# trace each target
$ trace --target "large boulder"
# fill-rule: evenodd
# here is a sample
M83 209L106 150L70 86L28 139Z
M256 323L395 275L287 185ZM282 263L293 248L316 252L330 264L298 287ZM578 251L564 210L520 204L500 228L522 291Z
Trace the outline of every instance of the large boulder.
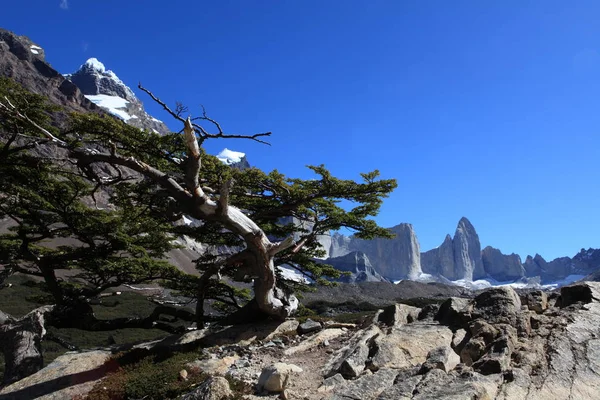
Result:
M517 327L522 305L519 295L510 286L502 286L488 289L483 292L474 298L472 305L472 309L471 313L473 319L481 318L488 322L493 324L498 323L505 323Z
M0 399L23 400L35 399L46 400L81 398L86 396L100 379L117 367L116 363L108 362L111 354L107 351L98 350L79 353L70 352L58 357L46 367L34 374L3 388L0 392Z
M210 377L193 391L181 397L181 400L223 400L230 399L233 395L227 379L218 376L216 377Z
M276 392L282 392L287 386L292 373L301 373L303 369L293 364L279 363L275 363L264 368L262 371L258 381L257 387L259 391Z

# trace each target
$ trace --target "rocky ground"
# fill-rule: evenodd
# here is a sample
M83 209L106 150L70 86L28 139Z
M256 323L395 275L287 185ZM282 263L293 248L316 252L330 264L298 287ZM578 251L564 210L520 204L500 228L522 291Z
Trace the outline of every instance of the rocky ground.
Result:
M159 352L167 349L171 352L198 351L196 359L182 365L178 379L184 381L201 371L210 377L181 399L220 399L228 397L250 399L356 400L441 399L597 399L600 392L600 283L586 282L562 288L560 295L534 291L519 294L507 287L489 289L471 299L452 297L440 304L429 304L421 308L400 304L392 305L355 324L289 320L282 323L205 329L138 346L136 351ZM115 359L113 354L124 348L83 353L71 353L61 357L39 373L2 389L0 399L21 399L30 398L61 399L82 398L94 387L95 393L102 389L103 379Z

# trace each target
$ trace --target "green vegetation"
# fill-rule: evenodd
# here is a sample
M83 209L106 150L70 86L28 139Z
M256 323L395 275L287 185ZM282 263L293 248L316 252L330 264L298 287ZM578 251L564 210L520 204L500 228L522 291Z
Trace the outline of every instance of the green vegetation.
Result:
M286 264L321 285L329 285L341 272L315 259L324 254L317 237L334 230L346 227L362 238L390 237L391 233L373 222L385 197L397 186L394 179L380 179L378 171L361 174L359 181L337 179L323 166L309 166L315 178L305 180L286 177L277 170L267 173L255 168L237 171L204 152L201 146L208 139L234 137L261 141L266 134L228 136L217 122L203 114L193 119L182 117L183 107L169 113L184 126L184 133L161 135L135 128L104 114L66 114L41 96L29 92L8 79L0 79L0 219L10 224L0 232L0 285L13 282L13 287L0 289L0 310L18 317L40 305L55 305L45 320L50 338L82 348L149 340L170 332L178 332L193 320L204 323L204 304L210 301L215 310L253 320L266 317L283 318L294 312L298 303L292 293L311 289L305 284L284 279L275 267ZM196 311L156 305L133 292L103 300L103 304L93 305L97 297L124 284L156 283L196 300ZM167 254L178 247L174 239L183 235L209 246L218 246L222 251L203 254L196 262L197 274L186 274L167 261ZM143 374L136 377L128 369L124 392L143 397ZM47 362L65 349L46 339L41 348ZM194 226L177 223L186 215L203 222ZM251 290L238 288L233 283L254 281L254 298ZM370 305L360 305L348 313L370 311ZM10 326L18 330L21 322L9 318ZM168 396L180 389L169 386L163 394ZM68 126L54 122L59 113ZM209 133L206 123L219 132ZM140 370L152 368L141 363ZM35 278L34 284L22 277ZM173 372L165 365L166 374Z
M153 400L172 399L183 393L188 392L209 376L199 371L185 369L188 373L187 380L181 379L179 375L180 371L185 368L185 364L201 357L200 353L189 352L176 354L167 358L156 356L149 356L130 364L121 365L123 361L117 356L110 361L118 366L116 371L107 375L89 394L87 399L94 400L148 399Z
M51 326L47 328L49 335L59 338L81 349L86 349L116 345L145 342L161 338L167 335L165 331L157 329L121 329L97 332L71 328L65 328L59 329ZM6 280L7 285L12 283L11 287L0 290L0 309L14 316L22 316L37 307L48 303L43 301L47 295L44 289L44 283L34 281L24 275L13 275ZM108 298L103 301L104 305L94 305L93 308L99 319L121 318L132 316L146 316L151 313L156 305L145 297L136 293L124 292L121 296ZM51 340L46 339L41 342L45 366L58 357L69 350L63 346ZM0 352L0 373L4 373L4 361L3 356Z

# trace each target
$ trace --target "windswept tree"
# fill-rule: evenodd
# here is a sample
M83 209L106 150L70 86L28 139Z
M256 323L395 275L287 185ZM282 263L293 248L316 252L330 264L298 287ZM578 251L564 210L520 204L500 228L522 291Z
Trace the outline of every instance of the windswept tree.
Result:
M5 269L39 276L44 279L57 307L51 308L49 322L65 321L64 315L79 309L86 299L116 285L156 280L195 297L197 301L196 319L202 323L206 299L217 300L233 311L232 319L266 316L281 319L290 316L299 306L293 292L303 288L301 283L283 279L277 266L292 268L316 283L327 283L327 278L339 276L339 272L316 259L325 253L319 242L319 236L346 227L362 238L389 237L390 233L376 224L371 217L377 214L383 199L397 186L394 180L379 179L377 171L363 174L359 182L334 178L323 165L310 167L316 178L308 180L288 178L277 171L266 173L254 168L241 171L228 167L204 152L202 146L209 139L246 139L264 143L270 132L247 135L228 133L202 109L198 117L184 116L185 107L170 108L147 89L140 87L182 126L181 132L164 135L139 130L110 117L89 114L71 116L69 129L52 129L47 116L50 110L43 100L3 80L0 89L0 173L10 178L0 181L0 214L14 223L9 232L0 236L0 264ZM174 247L173 238L185 235L212 248L197 261L199 276L186 275L164 261L166 253ZM245 301L240 290L230 284L235 281L253 282L253 299ZM102 329L103 324L91 317L80 328ZM198 221L192 225L172 224L184 217ZM57 270L71 270L71 274L56 275Z

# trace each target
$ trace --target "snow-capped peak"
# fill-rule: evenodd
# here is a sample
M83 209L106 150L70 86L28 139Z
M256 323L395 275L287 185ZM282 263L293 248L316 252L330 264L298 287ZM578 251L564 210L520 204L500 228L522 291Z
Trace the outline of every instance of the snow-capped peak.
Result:
M87 66L101 73L107 72L106 71L106 69L103 63L101 62L96 58L90 58L80 67L82 68L85 66Z
M245 153L233 151L226 148L220 152L217 156L218 159L222 162L228 165L239 163L245 156Z

